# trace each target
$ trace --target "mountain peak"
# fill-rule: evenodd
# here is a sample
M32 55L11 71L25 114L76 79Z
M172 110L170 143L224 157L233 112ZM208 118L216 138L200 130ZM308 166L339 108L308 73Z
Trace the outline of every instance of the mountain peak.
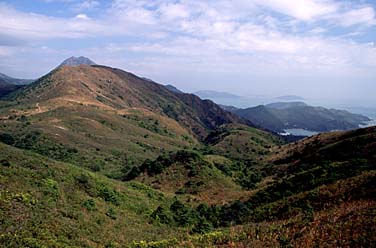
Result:
M59 67L64 66L70 66L87 65L96 65L96 63L89 59L89 58L81 56L80 57L76 57L72 56L73 57L68 58L62 62L59 66Z

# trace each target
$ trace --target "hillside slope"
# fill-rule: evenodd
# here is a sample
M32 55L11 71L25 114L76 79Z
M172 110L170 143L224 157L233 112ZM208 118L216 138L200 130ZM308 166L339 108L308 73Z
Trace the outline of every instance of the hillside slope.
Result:
M205 137L210 129L222 124L236 122L249 124L249 122L243 120L235 115L225 111L209 100L202 100L196 96L189 94L177 94L168 90L162 85L138 77L130 73L117 69L101 66L94 66L80 65L75 67L69 66L64 66L53 71L28 87L9 98L11 100L17 100L30 105L38 103L43 111L51 110L60 106L65 106L75 104L89 105L109 110L136 109L144 109L167 116L177 121L182 125L189 129L196 135L201 138Z
M186 243L194 247L283 247L287 246L300 247L373 247L376 243L375 235L376 225L376 193L374 185L376 178L376 128L368 128L354 131L323 134L277 148L268 155L267 166L253 167L253 173L258 173L260 178L252 191L247 193L244 198L225 205L220 204L209 206L202 204L190 211L191 215L198 215L202 220L202 225L208 228L215 228L216 232L208 233L198 237L190 237L177 241L173 239L163 241L172 246L184 247ZM153 247L152 243L145 243L144 247ZM294 155L295 150L299 155Z
M154 188L170 194L175 194L180 196L186 201L191 203L191 205L198 205L202 203L206 203L211 205L216 204L224 204L244 197L250 193L245 190L229 175L227 175L217 167L222 162L224 158L211 156L203 156L197 152L187 151L178 151L178 152L166 155L161 155L155 161L147 160L136 170L130 173L139 181ZM133 179L131 176L128 180Z
M151 223L147 215L163 203L167 205L172 203L173 199L160 192L135 182L125 183L110 179L69 164L57 162L33 153L13 148L0 143L0 224L1 228L0 243L1 247L101 247L119 244L127 244L139 240L153 240L163 238L170 238L179 236L179 231L169 227Z
M282 140L276 136L268 132L255 128L243 125L235 124L229 124L227 125L222 125L209 134L205 141L205 143L210 147L210 152L219 155L225 156L231 159L238 160L258 162L267 154L269 153L271 148L285 143Z
M8 104L4 104L6 107L0 109L0 116L3 125L0 126L0 141L23 149L27 149L61 161L74 163L91 170L100 172L110 177L120 179L136 164L140 164L147 158L152 159L168 151L176 151L181 149L200 148L200 142L213 130L220 125L228 123L249 123L235 115L225 111L209 100L202 100L196 96L171 92L162 85L138 77L130 73L117 69L101 66L78 65L60 67L31 84L7 96Z
M285 205L293 199L306 202L293 211L306 211L308 202L312 206L317 205L317 210L323 210L322 199L318 202L319 198L315 197L304 199L299 198L309 196L308 192L315 192L322 186L334 184L341 180L351 180L359 175L367 174L376 170L376 127L353 131L322 134L274 149L269 155L267 161L268 165L260 169L262 173L268 181L267 186L259 188L256 194L251 196L249 200L245 201L245 205L249 211L247 214L243 213L239 217L241 222L250 220L257 221L268 219L288 218L294 209L285 208L279 205L282 201ZM375 191L371 187L357 196L353 195L348 191L348 201L354 200L359 197L365 194L366 199L375 200ZM279 210L275 213L270 209L271 207ZM356 190L349 186L348 190ZM261 181L259 185L266 185Z

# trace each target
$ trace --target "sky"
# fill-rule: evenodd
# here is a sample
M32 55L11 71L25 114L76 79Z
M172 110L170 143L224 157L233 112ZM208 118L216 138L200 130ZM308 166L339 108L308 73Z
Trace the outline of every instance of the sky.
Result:
M262 95L266 96L295 95L313 99L323 99L340 102L355 102L365 106L376 105L376 0L209 0L205 1L189 0L43 0L20 0L0 1L0 72L19 78L37 78L47 73L69 56L86 56L97 63L123 69L164 84L172 84L185 91L208 90L224 91L244 96Z

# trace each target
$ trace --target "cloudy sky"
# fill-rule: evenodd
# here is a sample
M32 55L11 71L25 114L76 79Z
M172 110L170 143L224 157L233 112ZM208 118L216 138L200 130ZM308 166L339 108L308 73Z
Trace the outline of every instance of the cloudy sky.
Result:
M263 95L274 96L292 94L313 98L329 98L344 101L349 99L376 103L376 0L209 0L205 1L189 0L56 0L18 0L0 1L0 71L15 77L35 78L45 74L69 56L86 56L98 63L120 68L166 84L172 84L186 91L211 89L245 95Z

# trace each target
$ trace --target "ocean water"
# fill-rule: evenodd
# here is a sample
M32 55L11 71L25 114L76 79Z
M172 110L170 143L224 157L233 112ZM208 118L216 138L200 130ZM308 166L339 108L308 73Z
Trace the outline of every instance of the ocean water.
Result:
M312 136L318 134L319 132L312 131L303 129L285 129L284 132L286 133L279 133L282 135L287 135L291 134L289 135L302 136Z
M372 120L358 126L361 128L369 127L374 126L376 126L376 119L372 119Z

